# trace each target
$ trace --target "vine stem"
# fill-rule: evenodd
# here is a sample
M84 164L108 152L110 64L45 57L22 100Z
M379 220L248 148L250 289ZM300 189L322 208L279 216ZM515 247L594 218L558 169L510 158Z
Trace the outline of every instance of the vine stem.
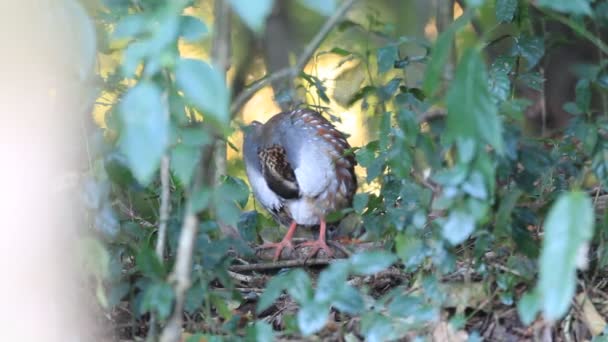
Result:
M357 0L346 0L341 5L334 13L324 24L306 47L293 67L285 68L277 71L255 82L236 97L231 107L232 118L236 115L253 95L272 82L287 77L296 77L304 68L320 45L331 31L340 21Z

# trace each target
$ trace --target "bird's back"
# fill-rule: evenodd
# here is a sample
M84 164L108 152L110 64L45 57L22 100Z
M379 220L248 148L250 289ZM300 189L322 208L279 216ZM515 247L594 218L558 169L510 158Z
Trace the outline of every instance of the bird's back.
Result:
M255 132L246 136L244 150L249 179L256 197L271 213L277 211L277 202L281 203L280 211L284 211L279 220L285 224L285 217L295 219L299 224L313 225L318 223L319 218L330 212L349 206L356 190L356 178L354 172L355 161L344 135L319 113L308 109L300 109L277 114Z

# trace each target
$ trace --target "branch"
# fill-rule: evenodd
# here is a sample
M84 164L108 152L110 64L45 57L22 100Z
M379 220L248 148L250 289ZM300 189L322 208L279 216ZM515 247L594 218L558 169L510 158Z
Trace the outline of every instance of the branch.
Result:
M166 153L161 159L160 170L161 192L160 214L156 246L155 248L157 257L163 264L166 236L166 231L168 219L170 211L170 188L169 183L170 179L169 174L170 161L169 157ZM148 339L155 340L157 336L158 325L157 324L157 317L155 312L151 312L148 334Z
M187 291L191 285L192 258L199 223L197 211L194 207L193 196L201 190L203 186L211 188L216 184L219 174L225 172L226 161L225 146L222 140L213 132L209 132L213 139L212 145L201 147L201 155L187 201L178 246L175 265L169 280L174 283L175 303L172 314L167 323L160 337L160 342L177 342L181 340L184 305ZM224 75L229 67L230 45L230 8L227 0L216 0L214 4L215 28L216 33L212 53L212 60L214 64Z
M238 113L249 99L256 93L270 83L281 79L285 77L289 77L294 78L303 70L307 63L332 29L337 25L346 13L354 4L358 0L345 0L337 10L325 23L304 50L293 67L282 69L263 78L257 81L237 96L231 107L231 112L233 117Z
M186 203L185 213L179 240L175 264L172 273L169 277L169 281L174 283L175 301L175 305L172 314L163 330L159 342L178 342L181 338L184 304L187 291L190 287L191 280L192 258L198 226L198 219L192 198L194 194L201 190L202 185L210 186L213 182L213 168L209 167L214 157L214 145L202 147L202 157L198 165L197 172Z
M230 7L227 1L216 1L214 6L215 34L213 42L213 47L211 52L213 63L220 72L225 76L227 71L230 67L231 51L230 32L231 14ZM215 165L214 184L218 185L222 175L226 174L227 156L225 140L217 139L215 143L216 147L214 165Z
M332 259L324 258L316 258L314 259L304 259L288 260L272 262L262 263L249 264L245 265L238 265L232 266L228 269L232 272L236 272L257 271L274 269L287 268L299 267L306 266L321 266L328 265Z
M164 155L161 160L160 170L161 192L160 215L157 241L156 246L156 253L161 263L164 258L167 224L170 212L170 176L169 172L170 164L170 160L168 155Z

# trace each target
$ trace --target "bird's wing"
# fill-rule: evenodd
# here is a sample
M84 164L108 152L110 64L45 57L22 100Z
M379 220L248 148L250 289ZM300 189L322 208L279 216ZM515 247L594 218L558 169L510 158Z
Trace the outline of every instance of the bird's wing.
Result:
M277 144L272 146L261 149L258 153L262 170L262 174L269 188L278 195L285 199L294 199L300 197L300 189L294 171L287 158L285 149Z

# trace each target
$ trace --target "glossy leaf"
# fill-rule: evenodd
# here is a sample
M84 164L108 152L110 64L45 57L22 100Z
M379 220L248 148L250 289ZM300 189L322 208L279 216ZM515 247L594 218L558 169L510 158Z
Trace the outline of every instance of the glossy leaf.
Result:
M123 130L121 134L119 144L121 152L126 156L129 166L137 180L145 185L151 181L157 169L167 146L169 138L169 119L165 101L163 101L161 91L156 85L145 82L141 82L125 95L120 105L120 111Z
M577 262L581 257L585 258L586 247L593 235L594 221L594 212L592 202L587 194L580 192L569 192L561 195L552 206L545 221L545 230L540 259L539 289L542 302L542 307L545 318L549 320L555 320L561 318L567 311L576 288L577 279L576 274Z
M258 0L254 1L248 0L229 0L233 10L234 10L245 23L245 24L258 33L263 31L267 17L272 11L274 0Z
M199 159L200 153L200 149L180 144L173 149L171 155L171 162L170 164L171 168L180 182L185 188L189 185L194 171Z
M452 210L449 215L442 227L442 234L450 244L455 245L464 242L468 238L475 228L475 222L474 217L470 214L464 211L460 210Z
M528 292L523 295L517 304L517 308L518 314L522 322L526 325L528 325L532 323L536 317L539 311L540 307L540 299L539 294L535 291L531 291L533 292Z
M543 56L545 52L544 41L542 37L525 35L522 35L516 39L516 43L514 47L516 54L522 57L526 60L527 64L527 71L535 67Z
M266 285L265 290L260 297L257 303L256 313L260 313L268 309L281 294L286 287L286 274L282 274L272 278Z
M175 296L172 288L168 283L155 283L148 287L145 292L142 303L142 309L145 311L154 311L158 314L160 319L166 319L171 312L173 305L173 301Z
M180 35L188 42L193 42L201 39L205 37L208 33L208 29L205 23L198 18L191 16L182 16L181 19Z
M553 10L570 14L584 14L588 15L591 14L591 9L590 0L538 0L537 3L540 6L548 8Z
M496 16L499 21L504 22L512 22L518 4L518 0L496 0Z
M273 329L271 325L263 321L257 321L247 328L246 340L249 341L261 342L272 341L274 340L274 333Z
M465 14L461 16L446 30L439 35L431 52L430 61L426 67L425 76L423 84L423 89L427 96L432 96L436 92L446 64L447 64L451 51L456 32L466 25L470 19L470 13L465 11Z
M320 304L313 301L309 301L302 305L297 314L297 318L298 326L303 335L307 336L319 331L324 327L327 321L330 310L329 305L325 304Z
M341 290L340 284L342 284L346 282L348 275L349 267L349 263L345 261L337 261L332 263L324 270L320 274L316 285L316 289L314 299L317 302L329 302L338 295Z
M497 108L488 89L487 75L484 68L484 63L478 50L468 49L465 53L456 71L455 78L451 85L447 95L447 102L448 112L447 125L448 135L451 140L462 137L482 140L492 145L500 155L505 150L502 135L502 125Z
M284 279L284 284L287 291L290 296L297 302L301 304L309 302L312 298L312 286L310 278L304 270L300 269L296 269L289 272Z
M176 69L176 80L179 87L183 92L187 99L207 116L222 125L227 125L230 118L228 106L229 98L229 93L224 78L220 72L206 63L202 61L190 59L180 59L177 64Z
M371 251L367 252L363 252L353 255L350 259L351 264L351 268L354 273L365 275L369 275L374 274L383 270L387 268L397 261L397 257L393 254L385 251Z
M377 54L378 73L384 73L392 69L395 61L398 57L398 50L396 46L389 45L378 49Z
M165 270L163 265L160 261L155 253L151 248L147 247L142 247L138 253L136 259L137 268L146 276L151 278L158 279L163 279L165 275Z

